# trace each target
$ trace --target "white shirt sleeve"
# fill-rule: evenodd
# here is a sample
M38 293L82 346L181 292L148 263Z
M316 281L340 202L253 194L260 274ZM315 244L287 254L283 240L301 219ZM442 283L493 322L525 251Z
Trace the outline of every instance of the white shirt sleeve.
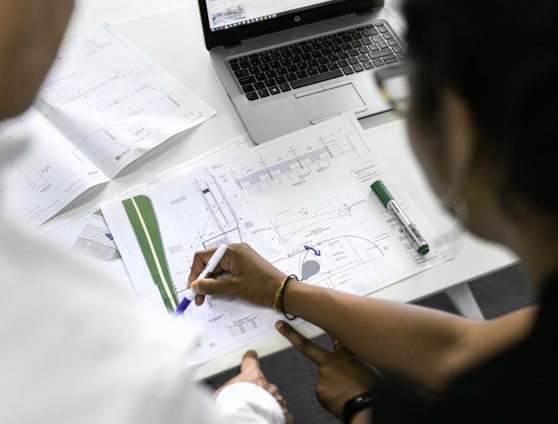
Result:
M216 405L221 412L227 419L227 423L232 424L240 423L247 424L258 424L262 423L279 424L285 424L285 418L281 407L274 397L268 392L257 385L245 382L240 382L225 387L219 394L216 399Z
M0 382L0 423L32 424L39 422L63 424L143 424L162 423L175 424L283 423L277 414L282 412L274 398L258 386L232 388L220 402L224 412L235 420L219 413L212 394L194 379L188 359L197 339L198 331L181 320L174 319L163 313L157 313L134 297L130 290L78 259L47 244L17 225L10 224L0 212Z

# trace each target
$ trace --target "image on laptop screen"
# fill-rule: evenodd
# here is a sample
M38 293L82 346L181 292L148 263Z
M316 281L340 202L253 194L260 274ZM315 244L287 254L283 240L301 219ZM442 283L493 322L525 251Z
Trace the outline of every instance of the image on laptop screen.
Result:
M270 0L206 0L210 31L217 31L224 30L240 26L248 25L276 18L284 14L326 4L341 1L339 0L286 0L282 1Z

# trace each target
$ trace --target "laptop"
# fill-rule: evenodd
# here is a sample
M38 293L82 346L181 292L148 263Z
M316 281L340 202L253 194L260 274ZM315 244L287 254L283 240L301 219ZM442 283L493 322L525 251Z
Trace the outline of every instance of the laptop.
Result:
M394 17L384 6L383 0L198 0L206 47L220 79L253 141L260 143L342 114L352 112L359 118L385 111L390 108L380 94L374 82L373 73L377 70L404 59L406 48L403 42L402 30Z

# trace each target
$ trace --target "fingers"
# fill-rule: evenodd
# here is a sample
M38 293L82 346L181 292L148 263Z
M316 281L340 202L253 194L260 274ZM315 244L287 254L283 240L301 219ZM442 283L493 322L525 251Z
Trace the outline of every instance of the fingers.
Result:
M322 348L303 336L291 326L282 321L278 321L275 326L279 333L286 337L295 348L302 354L314 363L319 366L323 365L325 363L330 352Z
M193 282L199 275L216 250L215 248L211 249L196 252L193 260L188 281L189 284Z
M336 353L340 353L347 354L352 356L352 352L351 352L342 344L336 339L330 336L333 348L333 349Z
M249 350L244 353L241 364L241 373L244 372L256 370L259 371L260 369L257 352L254 350Z

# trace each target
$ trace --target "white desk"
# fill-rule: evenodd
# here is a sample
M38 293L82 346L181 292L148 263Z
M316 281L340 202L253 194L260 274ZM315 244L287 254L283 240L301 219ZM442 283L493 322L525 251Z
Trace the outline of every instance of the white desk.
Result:
M79 198L72 209L64 213L62 217L88 210L114 194L135 184L153 179L158 173L177 165L246 132L217 77L205 48L195 0L81 0L77 0L76 11L69 29L69 35L94 29L106 22L110 23L218 111L217 115L192 131L175 137L133 164L99 192ZM374 293L373 296L405 302L417 300L445 290L460 312L470 317L483 318L466 283L516 263L516 257L507 250L484 242L466 234L461 236L455 259L433 268ZM405 169L397 174L397 178L436 227L448 226L448 218L438 205L409 149L402 132L404 126L396 124L393 114L386 113L360 121L369 136L371 148L378 163L385 168L397 163L397 170ZM200 366L199 377L205 377L238 365L245 348ZM279 334L248 346L264 356L289 346ZM320 334L319 329L305 323L301 330L311 337Z

